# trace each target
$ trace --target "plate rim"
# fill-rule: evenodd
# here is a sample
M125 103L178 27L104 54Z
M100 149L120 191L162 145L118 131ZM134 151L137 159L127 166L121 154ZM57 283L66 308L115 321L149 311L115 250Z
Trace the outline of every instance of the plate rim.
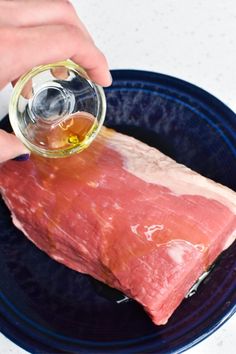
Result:
M174 85L183 88L184 93L188 87L188 93L196 97L196 93L199 101L207 101L207 106L211 106L211 102L219 111L219 115L227 113L227 116L232 116L232 118L235 118L235 113L225 104L216 97L211 94L200 87L196 85L181 79L168 75L150 71L130 69L116 69L111 71L112 75L115 80L141 81L152 82L159 85L158 79L164 82L168 82L170 86ZM173 348L174 349L173 353L179 353L187 350L191 348L202 341L213 333L224 324L227 320L231 318L236 311L236 304L231 306L230 310L225 311L225 315L216 323L209 327L207 332L202 333L202 335L198 335L194 340L190 341L184 346ZM27 346L29 345L24 346L19 338L11 335L10 333L6 332L2 328L2 320L0 317L0 328L2 333L13 342L21 347L26 350L30 350L32 353L36 352L35 347ZM13 326L10 322L7 326ZM16 332L21 332L18 328ZM27 335L23 333L24 337ZM28 336L30 340L32 337ZM105 91L110 89L106 88ZM5 318L5 324L7 321Z

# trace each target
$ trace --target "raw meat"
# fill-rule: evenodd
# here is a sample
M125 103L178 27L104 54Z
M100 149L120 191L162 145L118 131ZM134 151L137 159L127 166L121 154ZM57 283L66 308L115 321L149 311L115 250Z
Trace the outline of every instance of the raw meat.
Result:
M165 324L193 284L223 250L230 246L236 237L236 193L231 190L205 178L167 157L158 151L134 139L104 128L100 137L84 152L66 159L47 159L32 155L29 161L19 163L14 161L7 162L0 167L0 190L6 203L11 211L14 224L32 241L54 259L77 271L89 274L113 287L117 288L143 305L156 325Z

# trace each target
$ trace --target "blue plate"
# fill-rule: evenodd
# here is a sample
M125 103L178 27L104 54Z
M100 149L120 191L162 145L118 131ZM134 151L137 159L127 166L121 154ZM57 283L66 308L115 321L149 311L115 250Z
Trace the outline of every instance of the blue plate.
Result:
M13 341L32 353L110 353L171 353L184 351L208 336L226 321L236 311L236 242L221 255L211 273L200 286L196 294L190 298L185 299L165 326L154 326L142 308L134 301L116 303L121 295L89 277L75 272L52 260L29 241L13 226L9 212L2 200L0 202L0 330ZM108 106L106 125L138 138L157 148L178 161L207 176L236 190L236 118L234 113L217 99L201 89L186 82L164 75L149 72L126 70L116 70L112 72L114 80L113 86L106 90ZM2 125L8 126L6 119Z

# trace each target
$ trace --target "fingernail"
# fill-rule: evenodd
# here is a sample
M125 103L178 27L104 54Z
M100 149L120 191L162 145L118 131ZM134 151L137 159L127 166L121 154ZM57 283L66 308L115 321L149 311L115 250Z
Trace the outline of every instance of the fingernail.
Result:
M113 81L113 78L111 74L111 72L109 72L110 75L111 85Z
M106 79L106 83L104 82L105 83L101 86L105 87L108 87L112 85L113 79L111 73L108 71Z
M19 155L19 156L11 160L16 161L27 161L29 159L30 155L31 154L26 153L26 154Z

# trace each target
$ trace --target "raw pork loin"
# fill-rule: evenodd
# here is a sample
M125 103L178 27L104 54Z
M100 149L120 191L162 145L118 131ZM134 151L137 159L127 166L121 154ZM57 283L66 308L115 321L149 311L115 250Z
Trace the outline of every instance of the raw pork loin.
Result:
M131 138L104 128L102 135L84 152L66 159L49 159L33 156L26 162L9 161L0 167L0 190L4 199L12 213L13 222L27 237L54 259L77 271L89 274L111 286L120 290L143 305L156 325L165 324L193 284L223 250L230 246L236 237L236 193L229 189L201 176L167 157L157 150Z

